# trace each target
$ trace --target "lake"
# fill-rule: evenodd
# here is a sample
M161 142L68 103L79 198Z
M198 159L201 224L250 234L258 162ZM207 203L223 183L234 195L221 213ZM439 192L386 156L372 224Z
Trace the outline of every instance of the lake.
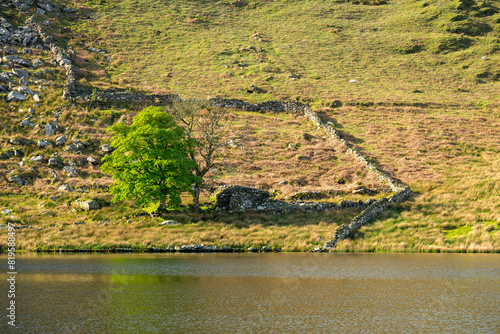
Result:
M0 269L1 333L286 333L500 333L500 254L384 254L370 253L198 254L177 254L17 254L16 297L16 328L7 325L7 256L0 255Z

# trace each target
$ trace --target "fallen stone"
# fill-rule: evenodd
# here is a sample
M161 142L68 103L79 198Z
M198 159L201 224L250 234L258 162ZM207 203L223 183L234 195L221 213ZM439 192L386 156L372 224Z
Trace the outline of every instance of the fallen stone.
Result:
M45 129L45 135L48 136L53 136L54 134L54 130L51 124L46 124Z
M180 223L176 221L172 220L168 220L166 221L160 222L159 225L162 226L175 226L180 225Z
M79 174L77 170L74 166L65 166L63 169L67 176L72 177L77 177Z
M115 148L110 146L110 144L105 144L101 146L101 150L105 153L107 154L112 153L115 149Z
M6 209L1 212L6 215L10 215L14 212L12 210Z
M29 72L25 70L21 69L13 69L12 72L16 77L21 78L23 77L28 78L30 77Z
M64 145L66 141L66 137L63 135L56 138L56 146L60 146Z
M63 184L59 186L58 189L58 190L63 191L65 191L70 192L74 190L67 184Z
M53 154L53 155L49 157L48 164L50 166L58 166L62 164L62 160L58 154L56 153Z
M95 210L101 209L100 208L100 206L97 201L93 200L83 200L79 199L73 202L73 204L79 208L80 208L86 211Z
M77 151L78 149L77 145L76 145L74 143L70 144L70 145L66 147L65 151L69 150L70 151Z
M18 92L12 91L10 92L9 92L6 98L6 101L9 102L22 102L26 100L26 96Z
M19 139L17 138L11 138L10 140L9 138L9 143L10 143L14 145L19 145L21 144Z
M29 160L31 161L38 162L42 162L42 164L44 160L44 156L43 155L40 155L33 157Z
M12 183L16 183L21 186L25 185L25 181L18 175L13 175L8 178L8 182Z
M47 140L39 140L37 144L39 146L37 147L43 148L51 146L53 146L51 142Z
M24 94L25 95L33 95L35 94L29 87L25 86L20 86L15 89L20 93Z

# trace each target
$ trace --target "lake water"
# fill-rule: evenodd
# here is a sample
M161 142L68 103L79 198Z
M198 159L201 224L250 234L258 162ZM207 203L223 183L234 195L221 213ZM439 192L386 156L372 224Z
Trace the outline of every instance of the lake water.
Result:
M19 255L16 282L16 329L7 326L7 257L0 255L0 286L1 316L0 333L288 333L500 333L500 254L308 254L118 254L72 255L31 254Z

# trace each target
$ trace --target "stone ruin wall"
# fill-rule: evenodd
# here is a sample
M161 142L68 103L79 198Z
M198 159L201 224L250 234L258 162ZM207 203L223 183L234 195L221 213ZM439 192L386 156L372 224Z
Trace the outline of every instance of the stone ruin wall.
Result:
M399 183L388 175L379 170L373 163L369 161L346 141L331 124L324 124L319 117L308 105L294 101L268 101L255 104L251 104L237 99L220 99L214 98L213 103L225 108L232 108L249 111L267 111L280 112L303 113L310 121L331 138L342 144L346 150L367 167L369 172L375 174L380 182L388 185L394 193L389 197L374 202L352 220L348 225L344 224L337 228L332 239L325 243L325 249L334 248L338 241L351 237L359 228L365 225L379 213L385 210L390 203L399 203L405 201L410 195L411 191L409 187ZM27 21L27 26L37 33L38 37L43 43L43 48L50 51L54 59L60 67L66 71L66 80L63 90L63 99L82 102L89 102L93 100L105 102L119 102L128 103L140 101L149 101L154 102L158 100L165 103L169 103L174 99L179 99L178 95L168 94L164 95L135 93L113 90L99 90L93 94L89 91L82 90L77 88L77 81L76 68L72 63L67 52L55 44L52 38L45 33L43 27L31 17Z

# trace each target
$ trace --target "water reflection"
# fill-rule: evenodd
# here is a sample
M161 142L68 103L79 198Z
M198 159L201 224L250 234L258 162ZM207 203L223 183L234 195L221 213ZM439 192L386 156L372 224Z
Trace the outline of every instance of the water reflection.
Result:
M42 255L30 254L19 258L18 293L18 333L179 333L192 332L217 333L221 332L242 333L264 332L275 333L332 332L367 333L448 333L453 332L496 333L500 327L500 319L496 310L500 302L500 263L496 254L210 254Z

